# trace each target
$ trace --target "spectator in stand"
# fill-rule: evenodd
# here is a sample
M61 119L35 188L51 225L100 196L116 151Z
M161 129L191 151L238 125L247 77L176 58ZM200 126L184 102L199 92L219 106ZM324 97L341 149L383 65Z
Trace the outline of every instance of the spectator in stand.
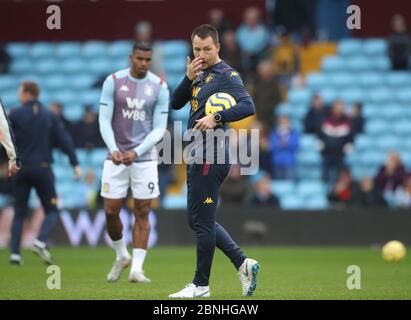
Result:
M228 177L225 179L220 191L220 194L223 204L236 205L241 205L245 203L248 198L251 191L250 185L245 176L241 175L240 168L240 164L232 164Z
M0 43L0 74L3 74L8 73L9 69L9 66L11 62L11 58L6 49L4 44Z
M220 52L221 54L221 58L228 64L236 70L242 74L243 78L247 78L247 74L244 74L244 70L242 66L242 53L240 48L236 40L234 30L228 30L222 35L221 40L222 40Z
M274 179L285 180L296 180L296 173L297 155L299 144L299 133L291 127L290 121L287 115L280 115L277 128L270 133L270 148L272 156L272 169Z
M381 166L375 179L375 184L381 194L388 197L395 192L398 187L402 186L406 177L406 171L398 153L394 152L390 152L387 157L385 164Z
M267 128L272 128L274 124L274 112L275 108L281 101L280 88L276 77L274 73L272 62L269 60L264 60L259 63L257 69L257 76L254 82L253 98L256 110L256 115L258 120Z
M349 203L352 198L356 188L356 185L352 177L350 170L344 167L341 171L337 180L333 186L331 191L328 195L329 201L335 205L340 208L345 207Z
M71 134L72 134L72 123L68 120L65 117L63 111L63 105L59 103L56 102L52 102L54 103L49 104L49 108L62 122L66 130Z
M365 119L362 113L362 103L358 102L356 103L355 103L352 109L350 117L352 130L354 136L356 136L356 135L364 132Z
M254 194L251 199L250 204L254 207L267 207L280 208L280 203L276 195L272 193L271 186L271 180L269 174L263 173L257 174L254 178L253 188Z
M245 10L243 23L238 27L236 34L237 41L240 47L245 55L245 68L254 71L258 61L262 56L268 47L269 39L269 33L265 25L261 22L260 17L260 12L258 8L254 7L250 7Z
M405 180L404 184L398 188L397 189L394 194L393 201L393 205L397 208L402 208L407 209L411 208L411 175L409 175Z
M92 149L98 147L104 147L100 133L98 120L97 115L93 110L91 106L86 106L84 114L82 120L81 120L73 126L74 140L77 148L81 148Z
M402 15L397 14L393 16L392 21L392 32L387 39L388 43L388 53L391 61L391 65L393 70L407 70L409 67L409 58L411 51L411 41L410 36L407 29L406 21Z
M305 133L318 135L321 130L321 126L325 118L327 112L326 109L325 104L322 98L319 94L315 94L312 98L311 106L304 119L304 123Z
M360 182L359 186L354 189L350 202L350 205L356 207L385 207L387 206L386 202L383 197L378 191L375 186L372 178L368 177L364 177Z
M291 38L286 32L285 34L281 35L279 43L275 48L272 57L273 58L275 74L277 75L281 84L287 89L291 88L291 83L293 76L299 71L299 66L298 51Z
M231 29L231 25L229 21L226 20L224 16L224 12L219 8L214 8L209 11L209 24L210 24L216 28L220 37L223 37L225 33L226 32Z
M345 155L351 152L353 147L353 136L349 118L345 115L344 110L345 106L342 100L336 100L333 105L330 114L326 117L321 126L319 137L320 141L319 146L322 156L322 171L323 180L330 189L333 186L340 172L345 166Z

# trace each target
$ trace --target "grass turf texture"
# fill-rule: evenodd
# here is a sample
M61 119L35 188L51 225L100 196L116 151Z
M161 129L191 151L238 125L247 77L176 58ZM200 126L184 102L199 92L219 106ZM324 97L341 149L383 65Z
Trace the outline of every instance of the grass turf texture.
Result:
M399 264L391 264L382 260L380 251L362 247L249 247L244 249L248 256L258 260L261 266L257 288L254 297L241 298L241 286L233 266L223 254L216 250L210 283L211 299L411 299L411 260L409 256ZM114 253L110 248L102 247L96 249L84 248L52 248L56 263L61 269L61 290L48 290L46 284L48 275L39 257L28 251L22 252L25 263L22 267L11 266L8 262L8 250L0 250L0 300L7 299L151 299L156 300L167 299L168 294L178 291L186 284L192 280L195 262L194 247L159 247L151 249L148 253L145 264L146 275L152 279L152 284L131 284L127 282L129 268L122 275L121 279L116 283L107 283L105 279L114 259ZM348 290L345 283L350 275L346 272L348 265L358 265L361 269L361 290Z

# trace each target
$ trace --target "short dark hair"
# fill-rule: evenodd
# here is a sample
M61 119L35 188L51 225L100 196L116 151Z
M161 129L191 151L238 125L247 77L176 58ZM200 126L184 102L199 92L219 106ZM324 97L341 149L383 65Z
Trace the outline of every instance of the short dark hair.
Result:
M25 92L31 94L34 98L38 98L40 93L40 89L38 84L36 82L32 81L22 81L20 85L22 88L23 92Z
M205 39L210 36L215 44L219 43L219 37L217 29L213 26L209 24L204 24L199 26L194 29L191 36L191 40L193 40L196 35L202 39Z
M137 50L146 51L152 51L152 45L150 43L146 42L141 42L135 42L133 46L132 51L133 52Z

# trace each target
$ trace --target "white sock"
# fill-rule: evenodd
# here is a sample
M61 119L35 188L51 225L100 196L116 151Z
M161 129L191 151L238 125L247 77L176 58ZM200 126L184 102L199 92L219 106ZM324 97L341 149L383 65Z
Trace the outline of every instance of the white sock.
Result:
M116 253L116 260L119 260L125 258L129 258L130 256L125 242L123 238L120 239L116 241L112 241L114 249L115 249Z
M147 251L144 249L138 248L134 248L133 251L132 263L131 268L131 272L142 272L142 269L144 261L146 254Z

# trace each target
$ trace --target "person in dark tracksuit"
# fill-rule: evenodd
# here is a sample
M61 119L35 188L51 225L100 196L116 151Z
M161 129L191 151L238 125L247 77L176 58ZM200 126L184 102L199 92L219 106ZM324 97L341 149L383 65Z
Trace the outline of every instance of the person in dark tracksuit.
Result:
M12 225L11 236L11 250L10 263L21 266L20 246L23 224L28 212L28 202L31 189L34 187L43 207L46 216L41 227L40 233L33 245L33 250L48 264L52 263L51 255L46 246L46 242L54 227L58 218L57 200L53 173L51 168L52 158L52 147L57 146L67 154L74 171L75 179L80 178L81 172L76 155L73 142L60 121L51 111L43 107L38 100L40 90L36 82L22 82L19 88L19 99L22 106L11 111L9 117L21 163L21 168L14 178L13 185L13 192L15 213Z
M187 168L188 206L188 218L189 224L196 234L197 252L197 267L193 281L180 291L168 296L172 298L210 297L209 280L215 245L229 258L237 270L242 286L242 292L244 296L253 294L256 287L256 279L259 268L258 262L247 257L222 226L216 222L216 213L219 189L230 169L230 164L226 157L222 164L218 158L219 154L228 154L228 144L222 133L222 139L218 138L218 130L210 130L217 135L217 143L210 143L209 129L227 129L226 123L240 120L254 114L255 110L253 102L245 88L239 74L232 68L220 59L218 53L220 48L217 30L210 25L201 25L194 30L191 37L193 47L194 59L187 58L187 71L186 75L173 94L171 104L172 109L180 109L190 101L191 108L189 117L188 128L192 132L201 132L202 138L200 142L194 142L190 151ZM218 92L229 93L236 101L236 106L206 116L205 112L205 105L208 98Z

